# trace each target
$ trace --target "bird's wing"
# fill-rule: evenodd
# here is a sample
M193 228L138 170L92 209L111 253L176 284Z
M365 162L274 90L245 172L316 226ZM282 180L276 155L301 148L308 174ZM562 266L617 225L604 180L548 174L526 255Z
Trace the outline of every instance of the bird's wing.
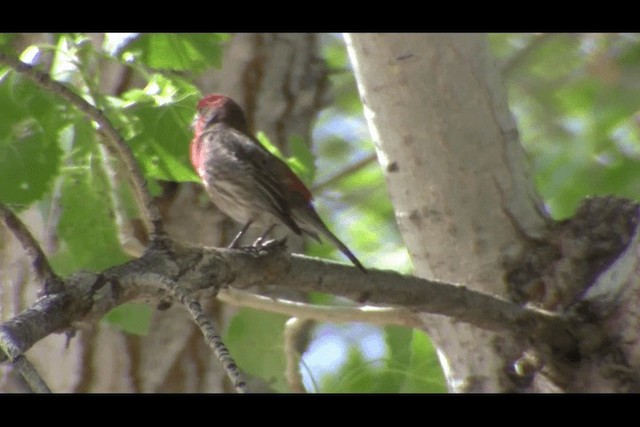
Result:
M239 144L230 144L237 152L233 153L237 159L251 163L251 167L245 169L251 171L254 183L259 186L261 191L256 192L262 203L270 212L284 223L297 234L301 234L302 230L292 218L287 197L291 197L290 190L290 175L302 185L307 192L306 188L293 173L286 164L266 150L258 141L245 134L234 129L230 129L230 135L238 140Z

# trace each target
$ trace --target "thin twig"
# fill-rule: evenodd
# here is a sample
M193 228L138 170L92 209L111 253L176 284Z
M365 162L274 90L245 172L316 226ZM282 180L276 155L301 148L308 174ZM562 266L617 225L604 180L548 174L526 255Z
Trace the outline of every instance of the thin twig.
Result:
M284 351L286 363L286 369L285 376L288 384L291 391L297 393L305 393L306 391L303 384L302 377L299 367L301 355L296 344L300 335L304 330L310 321L307 319L302 319L294 317L287 321L284 328Z
M28 78L41 87L68 101L92 120L96 122L107 138L104 139L117 154L125 166L129 180L134 190L137 202L147 230L151 236L158 236L163 235L162 223L159 211L148 190L147 184L129 147L116 129L103 113L64 85L51 79L49 75L17 59L0 52L0 63L7 65Z
M382 325L396 325L410 327L419 327L424 326L417 315L408 309L396 307L378 307L370 306L348 307L325 306L291 301L287 300L257 295L252 293L232 288L219 290L218 296L219 300L233 305L295 317L300 317L313 320L338 323L351 322L361 322Z
M174 294L184 305L188 309L196 324L201 330L204 336L205 341L214 351L223 368L227 374L237 392L242 393L246 393L246 381L219 334L214 326L212 321L207 317L198 301L191 297L174 283L168 286Z
M20 373L29 385L32 391L39 393L50 393L51 391L45 382L33 366L22 353L18 345L14 340L12 335L5 330L1 330L0 333L0 348L6 357L11 361L14 366Z
M212 322L204 313L199 302L192 298L183 296L182 300L197 324L203 333L206 342L214 351L235 388L240 393L246 393L246 381L219 334L214 327Z
M315 185L311 189L314 193L322 190L327 187L331 186L335 183L347 176L354 173L359 170L363 168L369 164L375 161L377 157L375 153L373 153L368 156L358 161L353 164L348 166L344 169L332 176L326 179L326 180Z
M61 291L63 286L63 282L54 272L49 263L47 258L39 244L22 221L8 208L0 203L0 215L8 228L20 242L25 251L30 258L37 278L42 284L43 289L45 293L53 293Z
M13 366L19 371L30 387L33 392L38 393L51 393L50 389L44 380L39 374L35 368L24 355L19 355L13 362Z

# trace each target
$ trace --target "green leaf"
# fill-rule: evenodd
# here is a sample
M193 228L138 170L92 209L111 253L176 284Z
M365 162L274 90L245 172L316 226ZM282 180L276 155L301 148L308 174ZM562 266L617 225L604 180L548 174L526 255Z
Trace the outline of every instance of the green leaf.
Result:
M405 374L405 379L400 391L404 393L443 393L447 392L446 381L443 371L438 360L435 348L426 334L420 330L414 329L412 333L411 348L411 357L408 364L404 370Z
M287 319L283 316L247 309L241 309L233 318L225 335L224 340L239 367L250 375L260 377L277 390L285 393L288 389L284 375L286 365L283 353L284 342L283 337L284 325Z
M103 319L106 322L127 333L144 336L148 334L152 318L153 310L149 305L138 303L128 303L117 307L108 312Z
M11 41L15 38L17 34L7 33L0 33L0 49L6 53L9 51Z
M416 393L439 393L446 392L445 380L434 349L426 335L420 331L401 327L387 326L384 330L385 343L387 344L387 354L382 364L377 364L367 360L355 346L350 348L347 361L335 374L324 377L322 381L322 392Z
M125 262L129 259L121 250L117 237L117 233L111 201L111 187L107 180L102 162L102 155L95 140L95 132L88 121L78 120L72 128L68 159L62 173L61 192L59 201L61 208L61 214L58 224L58 236L61 241L61 249L52 259L52 263L59 274L66 275L81 269L99 271L117 264Z
M323 393L353 393L374 392L374 387L377 368L370 364L358 348L350 345L348 352L346 361L336 373L325 375L320 382L320 391Z
M284 161L285 157L284 156L276 145L272 144L270 140L266 134L262 131L258 131L256 134L256 137L261 144L272 154Z
M191 71L196 72L201 71L211 66L220 67L222 63L223 46L230 36L226 34L143 34L128 43L121 49L120 53L126 60L128 55L132 55L151 68L180 71Z
M387 365L387 377L386 381L390 392L397 393L406 380L406 371L411 359L411 354L412 330L408 328L404 328L395 326L388 326L384 328L384 336L387 347L388 357L386 361Z
M58 145L58 133L65 123L65 106L58 103L56 98L12 72L8 72L0 82L0 143L0 201L6 203L28 204L41 198L50 187L60 167L61 151Z
M333 106L346 114L354 116L363 114L363 107L358 92L354 74L350 69L350 64L345 44L342 37L327 36L323 45L322 54L330 70L329 79L331 83L333 96L335 100Z
M336 94L335 107L345 114L354 115L362 115L364 110L357 88L357 86L353 72L347 72L345 73L331 76L330 79L332 85L335 89Z
M349 59L344 41L341 36L328 35L324 35L322 49L322 54L329 70L343 70L350 66Z
M515 114L524 145L533 160L536 185L554 219L563 219L571 216L584 198L589 195L615 194L640 200L638 157L637 113L640 109L640 85L637 62L640 38L634 34L547 34L543 35L493 35L493 47L509 63L518 65L508 73L510 105Z
M105 33L102 47L103 51L107 53L112 56L118 56L118 53L129 43L140 35L136 33Z
M315 166L315 158L310 148L305 139L298 135L290 135L288 145L292 156L287 159L287 162L296 174L306 183L310 183L314 181L316 169Z
M199 181L188 160L189 146L192 136L189 126L195 114L195 107L199 94L198 90L192 85L178 78L170 79L161 75L154 75L144 90L134 89L124 94L123 98L129 102L128 113L134 116L136 135L128 141L145 174L148 179L159 179L178 182L193 181Z
M579 54L579 38L572 34L557 34L553 37L549 38L530 54L530 65L527 71L535 77L539 77L547 79L552 79L563 78L580 66L584 63L585 57ZM562 57L562 61L558 60Z

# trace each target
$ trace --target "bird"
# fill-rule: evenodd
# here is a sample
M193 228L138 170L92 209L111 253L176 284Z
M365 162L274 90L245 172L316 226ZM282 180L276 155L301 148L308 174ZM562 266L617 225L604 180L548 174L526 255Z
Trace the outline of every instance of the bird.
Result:
M328 239L362 272L367 273L366 269L349 248L328 229L314 208L312 193L286 163L268 151L249 129L245 113L238 103L226 95L210 94L202 98L197 105L198 113L194 122L194 135L190 145L190 160L212 202L227 216L244 225L229 246L234 248L242 235L255 223L268 225L267 230L257 242L261 242L276 225L282 224L298 235L307 235L320 242L320 235Z

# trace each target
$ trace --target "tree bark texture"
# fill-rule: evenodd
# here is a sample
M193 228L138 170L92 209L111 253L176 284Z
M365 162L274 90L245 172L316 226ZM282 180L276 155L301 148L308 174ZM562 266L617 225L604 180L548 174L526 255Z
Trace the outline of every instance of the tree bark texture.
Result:
M536 199L528 173L523 151L518 141L515 123L508 109L506 97L484 35L392 34L356 34L347 36L348 49L355 71L368 122L387 181L400 229L419 276L463 284L473 289L500 296L506 296L504 256L521 251L525 237L522 232L535 236L541 235L545 225L536 207ZM493 334L449 319L424 316L425 326L438 347L450 389L458 391L506 391L514 387L505 369L521 350L509 336Z

